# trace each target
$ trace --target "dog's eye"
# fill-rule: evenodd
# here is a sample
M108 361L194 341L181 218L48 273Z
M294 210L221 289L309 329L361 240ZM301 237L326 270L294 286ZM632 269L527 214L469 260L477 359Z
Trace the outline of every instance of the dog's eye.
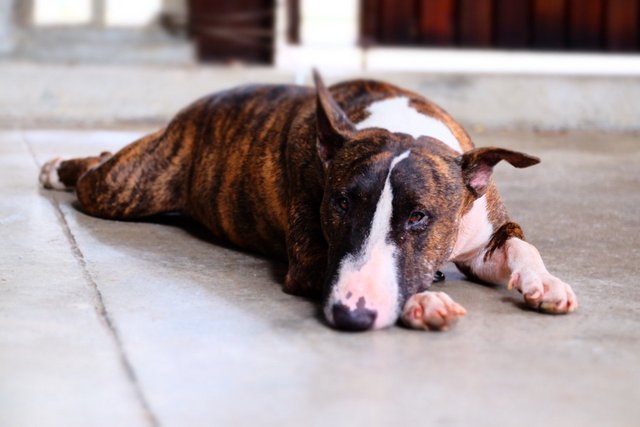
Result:
M340 196L335 199L335 205L337 209L343 213L346 213L349 209L349 201L346 197L342 196Z
M413 211L409 216L407 220L407 226L408 228L412 228L422 224L428 219L427 215L424 212L420 211Z

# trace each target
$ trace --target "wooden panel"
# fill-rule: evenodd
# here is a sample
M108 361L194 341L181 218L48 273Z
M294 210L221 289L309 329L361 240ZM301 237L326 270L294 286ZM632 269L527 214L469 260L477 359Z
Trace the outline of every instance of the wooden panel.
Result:
M287 0L287 36L288 42L294 44L298 44L300 40L300 17L299 0Z
M599 50L603 45L603 33L604 15L603 0L570 0L570 11L569 20L570 24L569 41L569 47L574 50Z
M196 40L196 46L199 58L205 61L241 61L248 62L271 63L273 54L274 12L274 0L190 0L189 19L191 33Z
M640 51L640 0L360 0L362 9L361 22L361 45L368 46L377 44L388 45L412 45L478 47L493 47L528 49L597 51L605 49L611 51Z
M605 32L606 30L606 46L609 50L624 51L632 51L638 49L638 38L639 34L638 27L640 25L639 0L608 0L606 6L607 6Z
M380 41L380 16L381 0L360 0L360 45L365 47L374 45Z
M565 0L533 0L533 22L532 43L534 47L549 49L561 49L566 47L567 43L567 28L566 21L568 2Z
M455 43L455 4L454 0L420 0L419 5L419 25L420 41L424 44L442 46L451 45Z
M410 45L416 43L418 38L417 19L416 13L417 11L417 0L382 0L380 12L381 22L381 41L385 44Z
M513 48L522 48L530 45L531 33L531 0L495 0L495 42L497 46Z
M490 46L492 42L492 0L459 0L459 11L458 15L459 35L459 43L464 46Z

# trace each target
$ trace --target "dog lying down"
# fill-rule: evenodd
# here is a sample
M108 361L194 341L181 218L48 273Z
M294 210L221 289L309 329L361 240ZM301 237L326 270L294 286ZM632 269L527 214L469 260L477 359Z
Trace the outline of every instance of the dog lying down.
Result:
M384 329L400 320L410 328L446 330L467 311L443 292L428 291L437 269L450 260L469 278L507 286L520 292L528 306L543 313L570 313L579 306L570 286L548 272L536 248L525 241L521 228L509 218L491 177L493 167L502 160L520 169L540 162L528 154L492 147L475 148L467 132L442 109L421 96L389 84L367 80L348 81L326 88L318 74L314 72L315 88L289 85L249 85L217 93L199 100L179 112L165 128L139 139L116 153L69 160L53 159L44 165L39 178L46 189L75 189L79 203L86 214L109 219L135 219L166 212L181 212L204 224L214 235L240 247L288 260L284 292L321 299L326 322L342 330Z

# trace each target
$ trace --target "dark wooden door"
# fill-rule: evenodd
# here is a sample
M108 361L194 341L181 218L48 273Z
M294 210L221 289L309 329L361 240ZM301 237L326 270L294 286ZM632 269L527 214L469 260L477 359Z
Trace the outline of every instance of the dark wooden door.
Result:
M453 46L469 48L493 48L539 50L601 51L640 51L640 0L361 0L362 17L361 28L361 43L365 46L376 45L391 46Z
M199 58L204 61L226 62L233 61L256 63L271 63L273 58L274 40L274 22L275 0L189 0L190 9L189 20L191 34L195 39Z

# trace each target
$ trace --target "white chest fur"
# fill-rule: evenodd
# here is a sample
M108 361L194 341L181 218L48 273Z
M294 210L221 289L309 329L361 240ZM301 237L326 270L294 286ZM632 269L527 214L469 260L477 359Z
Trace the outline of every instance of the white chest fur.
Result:
M462 217L459 227L456 243L450 258L453 261L458 261L467 256L475 256L485 245L489 240L493 232L493 228L489 220L486 196L483 196L474 201L472 208L466 215Z
M406 97L394 97L372 103L367 109L369 116L355 125L358 130L375 127L386 129L391 132L400 132L408 134L416 138L423 136L433 137L441 141L458 152L462 152L460 144L449 128L442 122L436 118L421 113L410 106L410 100Z

